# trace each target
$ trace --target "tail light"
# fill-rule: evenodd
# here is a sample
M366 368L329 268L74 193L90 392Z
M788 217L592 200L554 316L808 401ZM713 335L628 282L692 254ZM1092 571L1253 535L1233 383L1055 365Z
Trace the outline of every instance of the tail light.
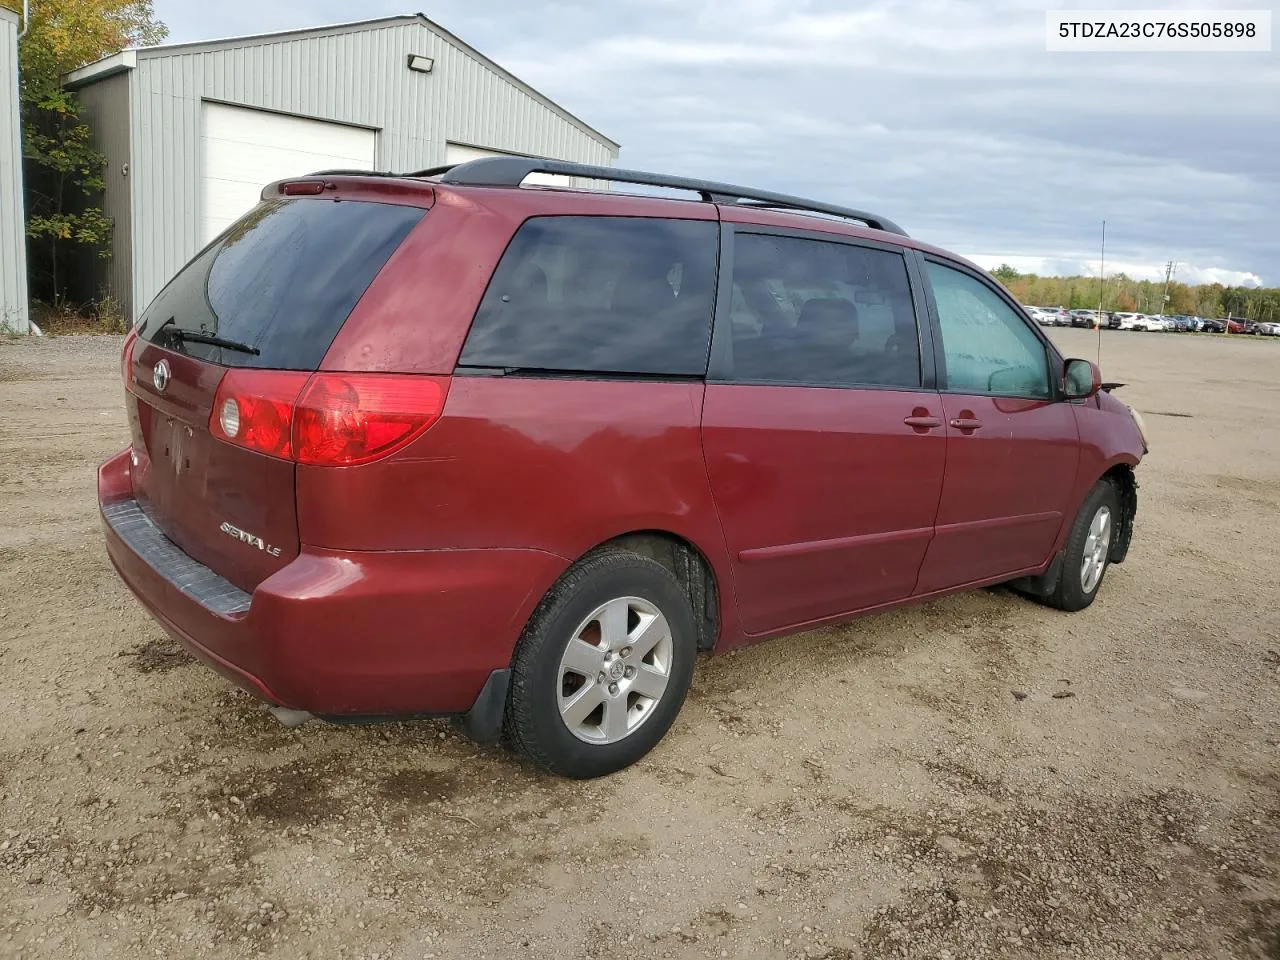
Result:
M302 181L292 181L281 184L280 191L283 195L289 196L306 195L318 195L324 192L325 184L324 180L304 180Z
M134 348L138 338L136 332L131 331L127 337L123 346L121 358L121 371L122 381L127 391L132 381L132 365Z
M338 374L318 373L310 379L297 405L294 421L295 456L298 462L319 465L356 465L385 456L406 445L427 429L441 414L448 384L448 378L370 374Z
M388 455L412 441L440 417L450 378L377 374L346 374L232 369L220 381L210 418L210 432L220 439L268 455L312 465L345 466L366 463Z
M223 377L216 392L209 427L214 436L251 450L284 459L293 457L292 434L294 404L310 374L302 372L231 369Z

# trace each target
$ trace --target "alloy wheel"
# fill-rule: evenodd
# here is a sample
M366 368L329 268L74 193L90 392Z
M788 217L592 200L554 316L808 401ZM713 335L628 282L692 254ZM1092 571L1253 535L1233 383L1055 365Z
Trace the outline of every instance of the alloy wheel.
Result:
M1099 583L1106 566L1112 535L1112 516L1110 506L1104 505L1099 507L1090 524L1089 530L1084 546L1080 574L1081 587L1086 594L1092 593Z
M559 713L568 730L579 739L592 744L612 744L630 735L651 716L667 687L672 667L674 647L670 625L659 609L649 601L634 596L617 598L601 605L581 622L568 641L557 672Z

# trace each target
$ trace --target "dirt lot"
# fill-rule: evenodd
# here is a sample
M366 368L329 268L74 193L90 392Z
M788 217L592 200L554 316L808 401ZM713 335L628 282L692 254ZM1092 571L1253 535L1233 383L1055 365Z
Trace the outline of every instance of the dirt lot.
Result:
M471 746L444 723L281 729L259 705L189 659L145 615L108 567L96 525L94 466L125 442L114 338L0 343L0 956L41 957L647 957L815 958L1280 957L1280 348L1278 342L1106 332L1103 369L1146 416L1154 449L1140 471L1141 509L1130 561L1110 571L1098 602L1080 615L1057 614L1002 591L977 592L778 641L700 664L689 703L664 744L645 763L604 781L576 784L535 775L498 751ZM1092 333L1056 331L1069 353L1093 357Z

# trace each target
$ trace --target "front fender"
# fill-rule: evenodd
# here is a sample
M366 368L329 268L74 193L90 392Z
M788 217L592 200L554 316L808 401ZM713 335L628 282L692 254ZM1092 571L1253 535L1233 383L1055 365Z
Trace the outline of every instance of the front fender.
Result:
M1136 484L1131 473L1140 463L1145 452L1142 435L1127 406L1109 394L1102 393L1073 407L1077 421L1081 449L1071 500L1065 513L1066 519L1055 549L1061 550L1069 533L1071 522L1085 498L1098 481L1109 474L1129 478L1121 485L1132 489L1121 489L1123 530L1118 531L1117 543L1112 552L1113 562L1121 562L1115 558L1118 551L1121 560L1127 551L1132 534L1133 517L1136 512Z

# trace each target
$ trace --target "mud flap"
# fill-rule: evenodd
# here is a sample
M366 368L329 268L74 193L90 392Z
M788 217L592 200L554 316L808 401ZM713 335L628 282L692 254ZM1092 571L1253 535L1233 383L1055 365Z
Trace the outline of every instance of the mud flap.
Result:
M490 674L472 707L464 714L457 718L457 726L470 739L479 744L496 744L501 735L511 673L511 669L499 669Z
M1009 582L1007 586L1016 591L1038 598L1044 598L1053 594L1057 588L1062 572L1064 561L1064 552L1059 552L1045 572L1038 576L1020 578Z

